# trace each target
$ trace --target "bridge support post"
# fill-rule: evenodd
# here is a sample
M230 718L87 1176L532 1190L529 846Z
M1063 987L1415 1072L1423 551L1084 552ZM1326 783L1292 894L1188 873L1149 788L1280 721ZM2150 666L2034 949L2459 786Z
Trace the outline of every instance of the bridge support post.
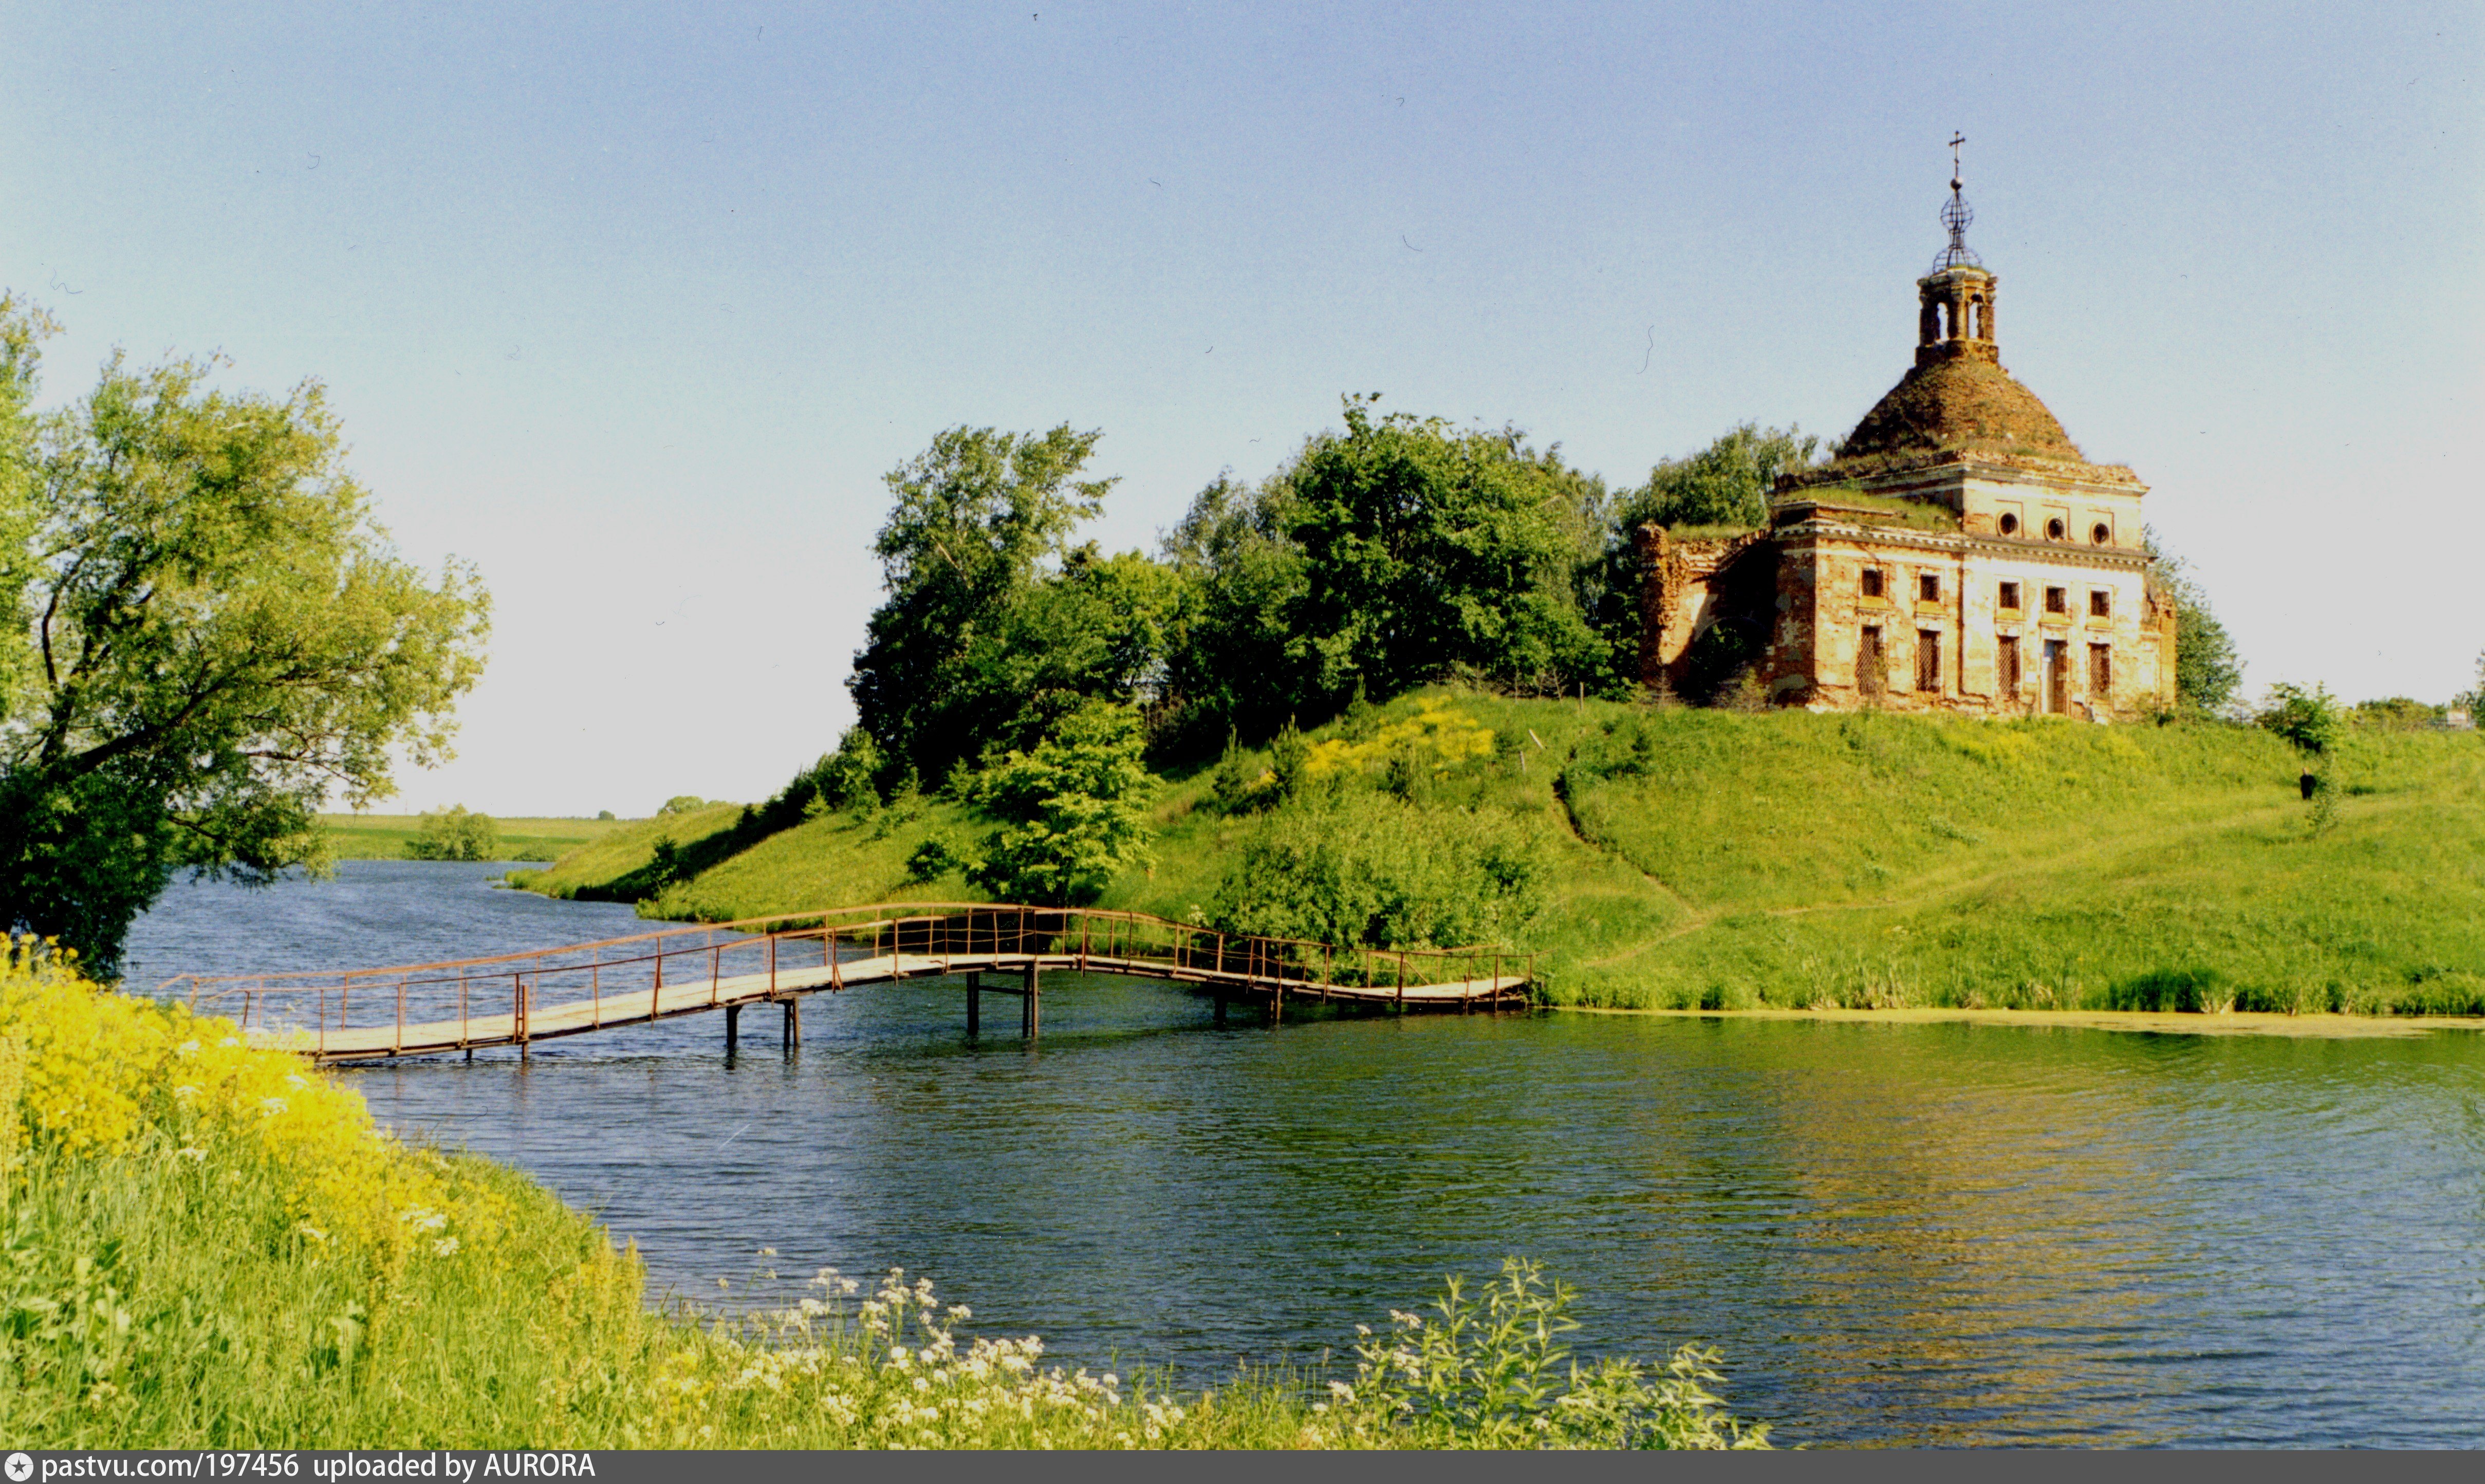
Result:
M1221 989L1215 989L1211 992L1214 1005L1213 1024L1222 1027L1226 1022L1227 1000Z
M1025 972L1024 992L1022 998L1022 1035L1030 1040L1037 1038L1040 1032L1040 969L1031 961Z
M971 1038L980 1034L980 974L970 972L967 976L967 1034Z
M781 1030L782 1049L789 1052L799 1048L801 1044L801 1008L799 999L788 997L783 1003L783 1021Z
M739 1020L741 1006L736 1004L725 1006L725 1051L728 1057L735 1054L738 1044Z

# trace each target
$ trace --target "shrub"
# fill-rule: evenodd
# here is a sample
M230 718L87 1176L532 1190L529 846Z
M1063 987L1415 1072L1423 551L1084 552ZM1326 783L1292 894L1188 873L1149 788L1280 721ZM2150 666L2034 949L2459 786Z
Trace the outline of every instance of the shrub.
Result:
M2202 968L2154 971L2115 985L2107 991L2104 1007L2116 1010L2202 1013L2223 1013L2235 1007L2236 992L2216 970Z
M1502 810L1415 806L1375 792L1272 813L1247 839L1207 909L1219 930L1377 948L1459 947L1485 944L1517 945L1547 905L1551 849L1541 829Z
M417 860L479 862L498 859L499 838L496 820L487 814L468 811L463 806L454 806L445 810L425 811L419 816L417 831L404 847L408 858Z
M1060 904L1090 899L1120 870L1153 865L1145 811L1154 783L1141 759L1145 734L1135 709L1115 703L1095 701L1066 718L1030 753L1011 752L977 779L973 800L1008 824L985 842L985 858L973 871L978 884L1004 899Z
M1720 1400L1705 1387L1719 1380L1716 1352L1688 1344L1678 1349L1660 1375L1636 1360L1613 1359L1582 1368L1562 1338L1579 1327L1569 1312L1576 1295L1567 1284L1546 1282L1540 1264L1512 1257L1476 1302L1454 1276L1434 1307L1438 1318L1392 1310L1390 1333L1378 1336L1362 1325L1355 1381L1330 1383L1329 1424L1343 1444L1470 1449L1558 1448L1765 1448L1767 1427L1747 1427L1720 1412Z
M2256 723L2313 757L2322 756L2336 747L2344 731L2344 718L2338 705L2322 685L2307 689L2283 682L2272 686L2269 701L2255 717Z
M931 881L947 874L969 870L970 864L956 853L947 841L935 836L923 841L910 856L907 865L909 879L915 882Z

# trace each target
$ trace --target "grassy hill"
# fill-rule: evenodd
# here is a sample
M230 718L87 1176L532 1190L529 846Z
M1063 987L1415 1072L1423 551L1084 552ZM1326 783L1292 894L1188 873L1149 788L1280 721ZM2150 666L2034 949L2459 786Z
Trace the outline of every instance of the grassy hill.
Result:
M496 817L503 859L516 861L550 861L599 838L629 822L580 818L547 817ZM337 860L406 859L406 846L422 826L419 814L331 813L319 815L321 829L328 835Z
M1544 912L1526 932L1552 1003L1630 1007L1965 1006L2485 1013L2485 742L2473 735L2359 730L2342 756L2335 824L2316 836L2297 794L2297 755L2266 732L2211 724L2105 728L2049 719L2003 723L1879 715L1757 714L1511 699L1437 689L1385 706L1366 728L1460 727L1475 747L1445 746L1409 806L1364 789L1328 808L1405 809L1407 829L1489 813L1536 835L1548 864ZM642 901L645 915L711 920L879 899L978 899L959 878L911 881L905 863L928 837L969 841L984 829L960 805L927 799L862 819L834 814L754 839L733 808L622 826L523 883L558 894ZM1155 808L1157 867L1115 880L1103 902L1181 919L1212 900L1245 845L1315 803L1229 816L1203 773L1166 781ZM1372 748L1329 726L1311 735L1334 774L1371 769ZM672 839L673 880L652 873L660 833Z

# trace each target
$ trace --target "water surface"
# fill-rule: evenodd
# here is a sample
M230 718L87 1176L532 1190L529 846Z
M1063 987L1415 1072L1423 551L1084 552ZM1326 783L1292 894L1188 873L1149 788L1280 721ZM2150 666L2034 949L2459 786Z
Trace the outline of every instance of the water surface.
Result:
M1848 1443L2485 1445L2485 1039L2469 1032L2353 1039L2173 1035L2051 1028L1529 1015L1212 1022L1207 1003L1168 985L1048 975L1042 1042L1019 1041L1013 1002L987 1003L982 1040L965 1038L961 986L928 979L808 1001L799 1053L779 1052L773 1010L746 1013L742 1054L725 1058L717 1015L539 1045L530 1066L505 1053L349 1071L384 1121L518 1164L640 1244L660 1285L705 1298L761 1274L905 1265L974 1310L982 1333L1041 1333L1058 1357L1172 1361L1196 1385L1245 1360L1304 1359L1509 1253L1532 1254L1582 1291L1586 1347L1653 1356L1693 1337L1726 1350L1733 1405L1775 1423L1782 1442ZM132 934L132 985L176 973L390 963L639 931L628 910L488 890L497 867L347 862L338 883L178 888Z

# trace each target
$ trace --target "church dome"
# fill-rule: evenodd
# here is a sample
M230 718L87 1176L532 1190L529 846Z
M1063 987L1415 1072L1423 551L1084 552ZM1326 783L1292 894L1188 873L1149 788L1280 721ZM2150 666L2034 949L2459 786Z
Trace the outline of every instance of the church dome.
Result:
M2083 457L2050 410L1993 359L1970 354L1923 358L1858 424L1840 451L1841 460L1966 450L2075 461Z

